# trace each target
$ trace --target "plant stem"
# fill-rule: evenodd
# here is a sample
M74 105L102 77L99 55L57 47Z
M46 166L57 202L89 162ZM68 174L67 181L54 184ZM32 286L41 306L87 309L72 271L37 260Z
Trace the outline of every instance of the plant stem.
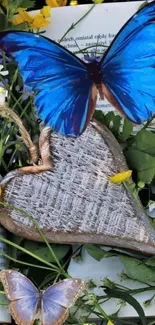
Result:
M31 220L34 226L37 230L42 238L46 244L51 254L54 258L61 271L62 274L64 270L63 269L58 259L57 258L57 257L52 248L48 242L48 241L42 231L39 227L37 222L36 221L30 214L23 210L19 208L17 208L6 203L2 202L0 202L0 205L2 205L10 209L15 210L21 213L27 217L28 217L30 221ZM46 261L42 259L43 263L45 263L46 264L53 267L53 265L56 270L58 268L54 265L50 263L47 264L47 262ZM32 254L31 252L30 256Z
M94 305L95 307L100 313L104 318L105 319L108 321L112 320L110 318L101 307L96 301Z
M32 267L34 267L42 269L49 270L51 271L51 268L49 267L42 266L33 264L26 262L18 260L17 260L9 255L5 253L1 250L0 249L0 254L13 261L16 263L23 264L21 265L26 265ZM55 269L54 270L55 272Z
M95 47L96 49L96 45L92 45L87 47L82 49L82 53L84 51L87 51L87 49L90 49ZM98 47L102 47L106 48L109 46L103 45L98 45ZM76 54L81 53L81 51L75 51L72 53ZM98 54L102 55L102 53L98 53Z
M155 117L155 115L153 115L153 116L150 120L146 122L146 125L145 123L143 127L142 127L141 131L146 129L151 123L153 121Z
M95 6L95 5L96 4L92 5L90 9L75 23L72 23L72 24L64 34L59 41L60 44L64 38L70 31L74 29L76 25L80 23L92 10Z
M0 237L0 241L1 241L9 245L14 247L14 248L18 249L34 258L47 265L52 268L50 269L53 270L53 269L58 270L58 269L54 264L50 263L38 256L29 251L22 247L2 237ZM2 205L1 203L0 201L0 205Z
M11 84L9 88L8 97L8 106L9 106L11 98L12 91L14 84L16 81L18 74L18 69L17 67L13 76Z

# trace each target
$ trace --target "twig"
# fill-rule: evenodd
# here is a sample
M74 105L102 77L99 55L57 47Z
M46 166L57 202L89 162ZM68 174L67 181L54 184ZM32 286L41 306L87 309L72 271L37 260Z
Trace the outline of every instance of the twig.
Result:
M0 115L5 118L9 118L10 119L18 125L20 133L22 137L23 141L28 148L29 149L32 163L36 163L38 160L38 152L37 148L33 143L31 139L29 134L25 128L21 120L15 112L11 109L5 105L0 105Z
M96 4L92 5L90 9L75 23L72 23L72 24L64 34L59 41L60 44L64 38L70 31L74 29L76 25L82 21L92 10L95 6L95 5Z

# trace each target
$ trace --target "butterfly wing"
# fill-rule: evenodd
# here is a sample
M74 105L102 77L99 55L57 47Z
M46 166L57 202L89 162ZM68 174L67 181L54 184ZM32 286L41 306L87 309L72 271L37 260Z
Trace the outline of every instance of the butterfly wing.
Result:
M111 93L113 97L122 110L129 119L136 123L141 123L148 119L150 119L155 112L155 1L153 1L138 12L125 24L112 43L101 63L101 68L103 75L103 82Z
M52 286L51 286L43 293L41 307L41 321L43 325L60 325L67 319L68 315L68 309L73 305L75 301L78 297L81 292L85 287L85 282L79 279L67 279L62 281L61 281Z
M3 285L7 297L11 302L9 306L9 309L11 314L15 321L18 325L28 325L33 324L38 304L39 292L29 279L20 273L16 271L10 270L2 270L0 273L0 278Z
M83 62L70 52L56 43L42 36L33 33L23 32L5 32L0 34L0 43L4 50L14 58L17 63L25 84L29 90L38 92L35 98L35 105L40 118L57 132L69 136L78 136L84 131L91 118L95 108L95 103L91 106L89 100L91 95L92 81L90 80L86 65Z

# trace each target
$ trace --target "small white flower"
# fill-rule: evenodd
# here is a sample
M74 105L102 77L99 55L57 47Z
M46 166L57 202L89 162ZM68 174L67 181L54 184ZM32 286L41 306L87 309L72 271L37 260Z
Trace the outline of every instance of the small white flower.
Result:
M3 65L0 65L0 71L0 75L5 76L9 74L8 70L4 71L1 71L4 67Z
M4 87L0 87L0 105L4 105L5 104L5 100L8 94L8 92Z

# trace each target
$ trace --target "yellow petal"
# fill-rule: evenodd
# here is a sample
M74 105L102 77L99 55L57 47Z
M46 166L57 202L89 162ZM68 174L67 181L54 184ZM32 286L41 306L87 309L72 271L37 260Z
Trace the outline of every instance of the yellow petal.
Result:
M109 177L109 180L113 183L117 184L121 183L127 179L131 177L132 173L132 172L131 170L127 170L127 171L115 174L114 176Z
M46 0L46 4L51 7L59 7L59 5L57 1L55 0Z
M61 6L66 6L67 2L67 0L57 0L58 5Z
M18 8L17 12L18 12L20 17L22 17L20 18L24 20L22 21L28 22L26 23L31 24L33 21L33 17L32 16L27 13L29 12L27 12L21 8Z
M46 26L50 23L47 19L45 19L41 13L39 13L35 15L33 21L31 25L32 28L38 28L36 29L42 28Z
M51 12L51 7L49 6L44 6L40 11L41 14L46 18L47 18L51 17L50 10Z
M69 5L71 6L78 5L78 1L76 0L71 0Z
M18 25L24 22L22 18L18 15L16 17L11 20L13 21L11 21L13 25Z
M97 4L101 3L105 0L93 0L94 3Z
M113 325L115 324L110 321L108 321L107 325Z

